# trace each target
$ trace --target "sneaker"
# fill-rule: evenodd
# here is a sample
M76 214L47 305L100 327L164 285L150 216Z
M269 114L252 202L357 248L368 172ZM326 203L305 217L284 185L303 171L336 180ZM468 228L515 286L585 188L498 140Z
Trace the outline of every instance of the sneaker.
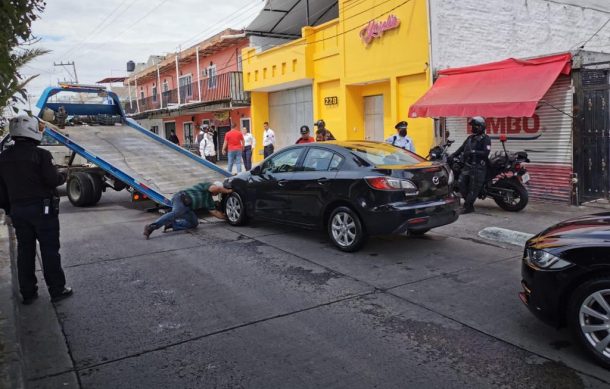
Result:
M22 304L25 305L30 305L38 298L38 294L37 292L32 295L25 297L23 297Z
M147 240L148 240L150 236L154 230L152 224L151 224L144 226L144 230L143 234Z
M68 287L65 287L59 294L53 295L51 297L51 302L55 303L60 301L71 296L73 292L72 288Z

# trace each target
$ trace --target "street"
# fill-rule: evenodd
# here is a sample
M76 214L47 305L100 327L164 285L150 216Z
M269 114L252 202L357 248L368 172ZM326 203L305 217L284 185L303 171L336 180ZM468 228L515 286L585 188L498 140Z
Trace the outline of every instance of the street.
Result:
M347 254L333 248L325 234L259 222L241 228L229 226L223 222L205 219L196 231L163 234L158 230L147 242L142 235L143 226L157 216L144 212L145 204L133 205L125 193L106 193L97 207L75 208L62 197L61 236L63 261L69 285L75 289L75 296L52 306L45 295L32 305L19 307L27 387L122 388L178 387L182 388L359 387L505 387L602 388L610 384L610 373L595 365L574 343L566 331L557 331L537 321L518 300L521 248L504 243L484 240L476 234L484 227L495 226L533 233L547 225L570 216L601 211L595 208L575 207L549 212L553 205L533 204L520 214L507 214L488 201L480 203L476 214L462 216L455 224L434 230L423 237L372 238L359 253Z

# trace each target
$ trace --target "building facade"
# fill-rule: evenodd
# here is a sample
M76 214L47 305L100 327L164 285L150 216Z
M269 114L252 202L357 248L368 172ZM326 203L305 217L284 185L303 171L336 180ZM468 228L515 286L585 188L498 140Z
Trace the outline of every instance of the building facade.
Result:
M196 148L195 139L199 128L204 124L217 127L216 139L217 151L222 145L222 139L233 123L242 127L250 128L250 104L249 93L244 92L241 68L241 50L249 45L249 39L240 31L228 29L179 53L162 56L151 56L148 62L135 67L134 71L125 82L129 90L130 99L126 102L126 112L142 125L159 135L168 138L173 129L184 147L192 149Z

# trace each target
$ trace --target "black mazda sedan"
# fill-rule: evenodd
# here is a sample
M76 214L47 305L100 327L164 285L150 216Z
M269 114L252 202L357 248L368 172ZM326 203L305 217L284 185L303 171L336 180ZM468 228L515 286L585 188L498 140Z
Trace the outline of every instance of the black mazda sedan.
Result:
M610 369L610 213L602 213L564 221L545 230L528 241L525 246L522 268L522 289L519 297L535 315L547 323L556 327L569 326L579 343L603 366Z
M249 171L227 179L225 184L235 191L224 200L228 222L233 225L244 225L249 218L264 219L309 228L325 228L331 240L340 250L351 252L360 249L368 236L406 233L422 234L433 228L454 222L458 217L459 200L452 194L453 174L447 166L441 163L429 162L415 154L385 143L362 141L337 141L290 146L277 152Z

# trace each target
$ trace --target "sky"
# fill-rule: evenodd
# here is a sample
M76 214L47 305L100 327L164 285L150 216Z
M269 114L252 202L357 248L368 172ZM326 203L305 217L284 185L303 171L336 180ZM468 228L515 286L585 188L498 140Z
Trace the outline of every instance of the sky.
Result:
M36 59L21 69L24 76L39 74L27 87L33 107L44 88L60 81L73 79L72 68L52 65L61 62L75 62L79 83L94 83L106 77L126 75L126 62L132 60L137 63L146 61L150 55L157 54L161 55L189 47L227 28L243 29L257 15L264 5L264 0L107 0L103 1L87 0L49 0L40 18L32 24L32 33L41 40L37 45L52 52Z

